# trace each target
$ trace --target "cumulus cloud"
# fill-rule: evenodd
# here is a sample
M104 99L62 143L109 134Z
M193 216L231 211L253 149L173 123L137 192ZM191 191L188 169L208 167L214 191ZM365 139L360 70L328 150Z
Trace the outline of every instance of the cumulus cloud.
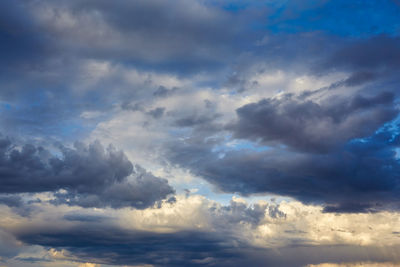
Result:
M100 207L111 206L116 208L129 207L144 208L150 206L174 193L173 188L168 185L168 181L154 176L139 166L134 166L127 158L124 153L110 146L106 150L98 141L87 146L81 143L75 143L74 149L59 145L59 156L51 154L47 149L29 144L25 145L20 149L14 147L9 139L1 139L1 145L0 164L1 168L0 175L1 193L13 194L22 193L53 192L55 197L52 203L59 204L77 205L87 207ZM20 199L14 196L2 197L2 202L12 207L20 204Z

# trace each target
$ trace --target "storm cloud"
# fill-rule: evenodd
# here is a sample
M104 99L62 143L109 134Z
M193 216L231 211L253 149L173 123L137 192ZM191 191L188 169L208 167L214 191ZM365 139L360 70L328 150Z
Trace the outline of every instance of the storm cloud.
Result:
M316 152L326 152L344 144L350 139L368 137L385 123L390 121L396 117L399 111L394 104L394 94L389 92L383 92L375 96L369 97L358 95L351 98L339 99L332 98L326 100L321 104L310 101L297 101L290 95L284 96L280 99L265 99L258 102L245 105L237 110L238 122L231 127L235 138L250 139L268 144L284 144L296 150Z
M146 208L174 193L173 188L168 184L167 180L156 177L139 166L134 166L127 158L124 153L110 146L106 150L98 141L87 146L77 142L73 148L69 148L59 145L59 156L53 155L46 149L29 144L24 145L19 149L14 146L9 139L1 139L1 145L0 164L1 168L0 175L1 193L13 194L24 193L53 192L55 197L54 204L61 204L76 205L86 207L104 207L109 206L117 208L125 207ZM17 198L3 198L3 203L14 206L19 203Z

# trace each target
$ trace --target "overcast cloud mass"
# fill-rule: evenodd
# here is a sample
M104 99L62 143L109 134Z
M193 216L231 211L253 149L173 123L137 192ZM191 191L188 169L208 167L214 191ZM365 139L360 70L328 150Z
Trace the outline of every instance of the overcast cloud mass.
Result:
M400 2L396 0L275 0L263 1L243 0L4 0L0 5L0 266L23 267L196 266L400 266Z

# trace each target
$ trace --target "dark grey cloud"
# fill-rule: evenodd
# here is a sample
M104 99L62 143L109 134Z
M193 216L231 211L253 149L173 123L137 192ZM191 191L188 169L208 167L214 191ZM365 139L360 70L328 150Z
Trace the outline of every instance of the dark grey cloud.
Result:
M216 67L232 55L238 34L242 34L240 27L229 13L214 5L207 5L200 1L194 1L190 3L183 1L161 1L157 0L143 1L115 1L111 4L107 1L62 1L54 2L42 0L34 3L28 1L23 5L18 5L18 20L26 14L28 25L31 20L36 27L29 26L30 30L38 36L26 34L28 44L39 38L45 37L45 47L50 47L44 52L49 56L58 58L69 55L106 60L117 61L135 65L144 68L156 68L166 70L177 70L182 73ZM28 53L34 53L33 49L27 49ZM70 24L63 19L68 17ZM53 52L62 52L58 56Z
M0 204L6 205L12 209L12 211L20 215L21 216L28 216L34 211L35 211L36 207L35 207L30 204L38 203L42 202L38 199L34 200L28 200L24 199L24 197L20 195L8 194L0 194Z
M172 95L178 91L179 89L176 87L172 87L174 88L169 89L164 86L160 86L153 92L153 96L158 97L167 97Z
M250 149L214 151L215 143L210 142L207 138L203 140L196 138L192 140L188 139L181 143L174 143L166 156L175 164L189 169L195 174L204 178L224 192L237 192L243 195L249 195L257 193L269 193L292 197L307 203L324 204L326 212L370 212L385 209L397 209L400 202L399 194L400 182L400 166L395 149L400 147L398 134L392 131L394 126L398 130L396 125L389 125L370 137L344 143L341 148L324 153L312 153L296 152L279 148L271 148L261 151Z
M340 80L325 88L332 89L345 86L349 87L375 85L370 89L375 92L382 90L382 83L389 81L385 86L386 90L399 90L396 86L399 74L400 52L399 37L395 35L373 35L363 38L345 38L316 31L308 32L299 31L294 33L281 32L277 34L271 34L265 33L261 36L258 44L248 49L246 54L235 57L235 62L232 66L233 71L225 80L225 86L237 91L251 90L258 82L253 78L254 74L271 73L271 70L282 70L299 75L309 75L319 78L334 73L343 73L347 75L347 79Z
M88 130L87 122L79 117L83 111L108 111L119 104L129 103L133 100L146 102L153 97L173 93L176 88L168 88L169 92L159 92L152 96L152 91L162 88L163 84L150 85L146 84L133 85L121 78L118 73L132 69L157 73L173 73L180 77L200 72L214 72L218 69L225 69L225 61L230 61L238 47L235 40L242 40L243 31L231 14L214 5L207 5L202 1L161 1L157 0L143 1L115 1L111 4L107 1L48 1L44 0L36 1L25 0L17 2L8 1L0 4L0 55L3 60L0 69L0 98L7 106L0 115L0 121L4 127L2 131L12 135L16 134L36 136L46 136L79 135ZM87 91L83 88L88 80L98 73L84 73L89 62L109 63L115 76L106 77ZM75 131L66 132L65 128L71 129Z
M140 63L166 63L173 67L172 61L179 61L184 65L175 67L189 68L220 61L223 55L231 53L227 48L238 31L238 26L230 15L219 8L197 1L190 3L183 1L115 1L111 4L107 1L61 1L55 2L42 0L40 1L23 1L16 3L3 3L1 24L1 49L4 59L10 59L14 63L18 62L34 67L36 63L45 66L49 57L60 58L73 55L91 58L118 60ZM46 56L41 64L39 60L42 56ZM64 20L67 16L71 24Z
M17 234L18 238L25 243L38 245L60 249L66 249L80 260L85 261L121 265L152 264L159 266L178 266L225 265L234 264L235 260L241 257L240 249L244 244L237 243L236 246L229 240L224 238L217 233L211 233L196 231L187 231L172 233L157 233L141 231L135 231L125 230L114 227L80 225L79 227L46 230L44 229L38 229L22 232Z
M64 214L63 218L68 221L81 222L88 222L93 223L98 222L102 222L110 219L111 218L103 215L94 215L83 213L70 213L65 215Z
M176 119L174 124L179 127L200 127L205 125L209 125L217 118L221 116L218 114L198 114L194 113L194 114L187 115L183 115L180 119Z
M334 42L335 45L331 47L329 53L325 53L322 57L314 57L315 60L310 64L310 72L314 75L321 76L333 72L345 72L349 75L347 79L335 83L330 87L349 86L362 86L368 83L376 83L370 90L379 91L384 84L385 88L392 88L392 90L397 91L396 86L399 74L400 60L400 41L399 36L379 35L367 38Z
M9 98L21 92L45 91L49 89L57 94L61 87L68 91L70 82L77 79L80 64L86 60L106 61L131 66L137 69L167 72L176 72L180 75L219 68L240 48L236 44L244 33L242 28L229 13L214 5L208 5L201 1L161 1L157 0L141 1L115 1L111 4L107 1L50 1L43 0L37 1L24 0L17 2L1 2L0 39L0 54L2 58L0 80L4 86L2 97Z
M127 158L124 153L110 146L106 150L98 141L87 146L77 142L73 148L68 148L59 144L59 156L53 155L47 150L30 144L24 145L21 149L17 149L8 139L1 139L0 144L0 193L21 193L54 192L56 199L52 200L54 204L60 204L77 205L85 207L103 207L110 206L116 208L126 207L145 208L151 206L164 199L169 195L174 193L173 188L169 185L167 180L156 177L146 171L138 165L134 166ZM5 200L9 204L19 204L18 200L11 196Z
M310 91L311 90L306 90L301 93L299 97L300 99L304 99L308 97L329 91L330 91L343 87L350 87L364 85L375 80L380 76L373 72L365 71L360 71L358 72L352 73L348 78L335 82L329 85L316 90Z
M338 70L363 71L371 70L380 71L397 71L400 66L400 38L397 36L393 37L385 35L380 35L367 39L363 39L348 43L344 46L341 46L328 57L322 61L318 68L324 71Z
M349 86L355 86L360 85L373 80L375 79L376 75L375 73L366 71L359 71L361 72L356 72L354 73L346 79L344 81L344 85Z
M365 261L382 262L397 262L396 253L398 246L385 247L385 253L373 246L362 246L342 245L328 246L297 245L271 249L255 247L232 236L215 232L199 231L184 231L172 233L156 233L141 231L124 230L116 227L110 227L81 225L77 227L59 229L52 227L32 229L15 232L18 239L27 244L38 245L59 250L64 249L79 261L86 262L93 262L105 264L128 265L151 264L157 266L282 266L300 267L309 264L316 264L326 262L361 262Z
M266 144L283 144L300 151L325 152L342 145L350 139L366 137L372 134L385 123L395 118L398 112L394 104L394 93L384 92L370 98L359 95L348 98L337 99L331 98L322 103L317 103L310 101L299 101L290 96L285 96L280 99L265 99L258 102L245 105L237 110L238 121L229 127L233 132L235 138L249 139L262 142Z
M116 1L111 4L107 1L91 1L77 2L70 7L78 17L97 12L101 15L101 20L124 38L120 42L97 46L97 53L102 57L110 53L113 58L123 56L122 61L133 61L147 63L157 62L162 64L157 67L165 64L171 69L179 69L180 73L193 69L213 68L219 63L225 61L224 56L231 56L234 49L232 45L237 38L239 32L237 23L228 13L199 1L189 3L185 1L164 1L154 0L150 1ZM83 39L84 44L87 48L92 47L90 40Z
M13 235L7 232L2 229L0 229L0 261L4 261L5 259L12 258L18 255L18 254L21 250L20 245Z
M39 60L40 56L46 53L47 48L45 35L34 35L34 32L39 29L38 24L34 22L34 17L25 9L29 7L27 1L13 2L15 1L3 1L0 5L0 54L3 60L0 68L2 71L1 78L6 74L5 70L20 67L22 67L18 64L24 61L28 63L29 61ZM24 66L27 68L30 66Z
M158 107L156 108L151 110L146 113L151 116L155 119L159 119L160 118L164 115L165 109L164 107Z
M10 207L19 207L23 205L23 201L21 197L20 196L10 195L0 195L0 204L2 204L6 205Z
M44 258L36 257L15 257L14 259L18 261L20 261L26 264L36 263L47 262L54 262L53 260Z
M285 218L285 214L279 210L279 205L274 203L249 205L239 202L231 201L230 205L222 206L216 203L204 211L208 218L213 230L181 230L170 233L161 233L138 230L131 230L119 227L117 222L110 217L100 214L77 211L64 214L60 219L68 221L67 225L61 221L57 224L44 222L34 225L18 227L11 230L19 240L28 245L40 245L46 248L62 249L67 250L66 255L70 255L77 261L122 265L153 264L157 266L237 266L236 261L241 260L248 261L246 254L243 250L251 250L252 248L247 241L241 239L237 229L245 225L256 227L262 223L265 216L269 218ZM42 261L40 257L20 257L14 260L30 262ZM51 260L46 257L42 260Z

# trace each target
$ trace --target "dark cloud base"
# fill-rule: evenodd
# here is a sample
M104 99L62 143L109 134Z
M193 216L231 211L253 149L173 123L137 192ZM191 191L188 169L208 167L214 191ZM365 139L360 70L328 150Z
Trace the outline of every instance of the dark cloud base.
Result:
M208 232L188 231L164 234L138 231L128 231L115 228L93 227L82 226L74 228L59 230L35 230L17 234L19 239L28 244L67 250L74 257L83 262L91 262L107 264L126 265L151 264L157 266L275 266L291 266L296 267L327 262L363 262L367 261L376 262L395 262L399 260L395 253L400 247L388 247L360 246L344 245L326 246L298 245L271 249L254 247L244 242L220 233Z

